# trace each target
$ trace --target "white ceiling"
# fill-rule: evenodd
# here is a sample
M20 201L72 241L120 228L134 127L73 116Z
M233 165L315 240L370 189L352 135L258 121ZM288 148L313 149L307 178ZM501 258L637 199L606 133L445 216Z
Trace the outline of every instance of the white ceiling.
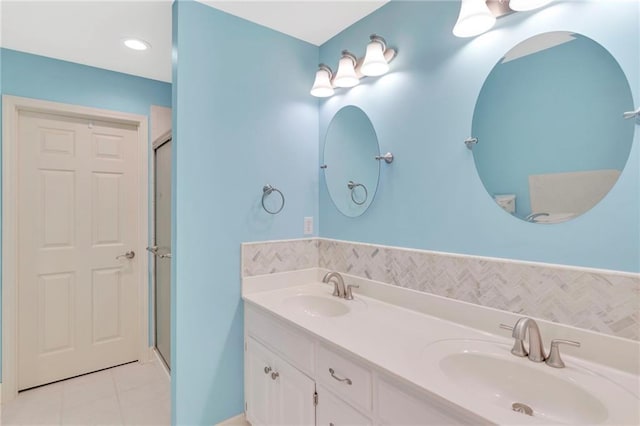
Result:
M295 0L283 1L261 0L254 1L244 0L236 1L196 0L202 3L305 41L318 46L322 44L343 30L387 3L390 0L340 0L336 1L318 0Z
M171 1L59 1L1 0L1 19L2 47L117 71L163 81L171 81L171 49L172 45L171 22ZM131 37L140 38L150 43L152 48L143 52L134 51L125 47L120 40Z
M171 82L171 0L101 0L64 1L56 0L0 0L0 46L7 48L74 62L167 82ZM316 0L272 1L268 0L254 1L236 0L232 1L198 0L203 3L316 45L320 45L352 24L385 4L389 0L346 0L330 1ZM140 38L150 43L153 48L143 52L136 52L123 46L120 40L131 37Z

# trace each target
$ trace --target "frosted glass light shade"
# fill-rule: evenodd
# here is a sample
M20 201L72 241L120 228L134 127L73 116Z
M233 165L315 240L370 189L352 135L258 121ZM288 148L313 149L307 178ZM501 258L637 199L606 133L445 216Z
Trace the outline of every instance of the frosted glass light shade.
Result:
M315 81L310 92L311 96L320 97L328 97L333 95L334 91L333 87L331 83L331 72L329 68L323 65L322 64L316 73Z
M515 11L528 11L536 9L544 6L550 3L553 0L510 0L509 5L510 8Z
M496 19L486 4L484 0L462 0L459 16L457 21L453 29L453 34L458 37L472 37L484 33L494 26Z
M356 58L351 54L345 51L340 59L338 69L335 77L333 82L336 87L341 87L346 88L353 87L359 84L359 80L356 74L355 70Z
M376 41L372 41L367 45L365 57L360 69L363 75L370 76L379 76L387 73L389 69L389 65L384 55L384 45L380 42Z

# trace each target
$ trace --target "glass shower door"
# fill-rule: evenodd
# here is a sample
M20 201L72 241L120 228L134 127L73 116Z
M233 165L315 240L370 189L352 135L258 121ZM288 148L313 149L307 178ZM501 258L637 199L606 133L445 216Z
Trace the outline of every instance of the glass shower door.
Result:
M170 322L170 293L171 271L171 140L156 147L154 156L155 166L155 206L154 210L155 218L155 326L155 343L157 350L169 368L171 367L170 350L171 345Z

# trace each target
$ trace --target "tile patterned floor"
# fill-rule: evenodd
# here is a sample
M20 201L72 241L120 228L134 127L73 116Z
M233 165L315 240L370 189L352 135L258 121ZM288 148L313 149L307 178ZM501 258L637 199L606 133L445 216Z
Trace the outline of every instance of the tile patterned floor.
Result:
M170 380L158 360L143 364L136 362L26 391L20 393L14 401L2 406L0 426L62 425L109 425L148 425L159 426L170 425Z

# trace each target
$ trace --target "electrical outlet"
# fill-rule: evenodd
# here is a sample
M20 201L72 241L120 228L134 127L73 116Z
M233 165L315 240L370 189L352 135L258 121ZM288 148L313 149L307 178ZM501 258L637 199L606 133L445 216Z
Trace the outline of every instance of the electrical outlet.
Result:
M312 235L313 233L313 217L304 217L304 235Z

